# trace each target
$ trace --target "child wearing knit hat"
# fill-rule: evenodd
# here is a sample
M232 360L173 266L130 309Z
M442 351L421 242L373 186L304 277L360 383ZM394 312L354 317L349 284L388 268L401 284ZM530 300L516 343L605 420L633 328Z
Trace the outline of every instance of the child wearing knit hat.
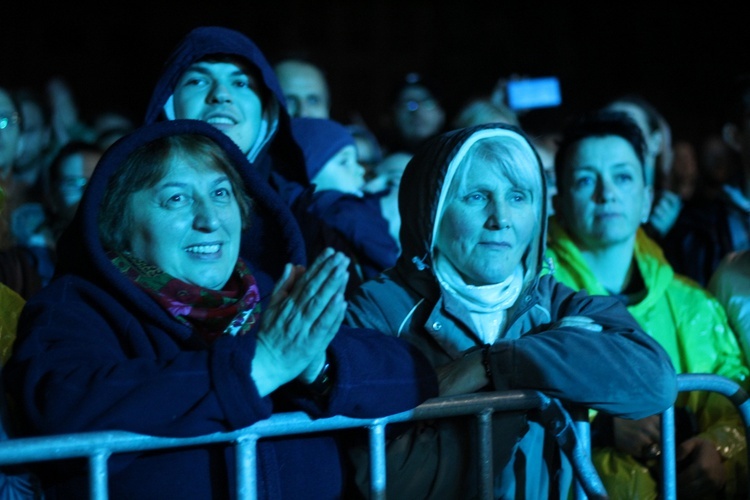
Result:
M312 200L307 206L307 210L321 219L350 244L349 256L356 264L362 281L373 278L381 272L395 264L399 251L397 242L389 234L387 222L381 213L380 200L383 194L363 193L365 169L357 163L357 154L354 139L346 127L332 120L317 118L296 118L291 121L292 133L304 156L308 178L315 187Z
M353 137L346 127L332 120L326 119L304 118L294 118L292 122L292 134L303 152L307 174L310 181L315 184L318 191L333 190L360 196L365 182L364 176L365 170L357 161L356 145Z

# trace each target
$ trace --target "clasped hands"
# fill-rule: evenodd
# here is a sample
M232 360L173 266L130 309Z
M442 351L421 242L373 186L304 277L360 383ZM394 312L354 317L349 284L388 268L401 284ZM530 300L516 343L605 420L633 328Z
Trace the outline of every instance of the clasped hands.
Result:
M307 270L302 266L287 264L284 273L275 286L268 306L262 315L255 354L252 362L251 375L261 397L268 395L281 386L295 379L308 384L314 381L326 362L326 349L337 333L343 321L346 308L344 293L348 279L349 259L341 253L326 248Z

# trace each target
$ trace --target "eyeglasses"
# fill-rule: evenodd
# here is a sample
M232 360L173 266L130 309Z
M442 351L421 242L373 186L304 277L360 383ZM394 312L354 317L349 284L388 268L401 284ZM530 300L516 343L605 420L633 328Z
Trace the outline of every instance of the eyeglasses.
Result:
M67 177L60 180L59 185L61 190L66 191L74 191L83 190L86 186L89 180L85 177Z
M436 100L431 98L418 100L416 99L411 99L399 102L398 106L402 109L409 112L415 112L420 109L428 110L433 110L437 108L438 104Z
M14 127L18 125L20 121L20 116L18 112L14 112L9 115L0 115L0 131L9 127Z

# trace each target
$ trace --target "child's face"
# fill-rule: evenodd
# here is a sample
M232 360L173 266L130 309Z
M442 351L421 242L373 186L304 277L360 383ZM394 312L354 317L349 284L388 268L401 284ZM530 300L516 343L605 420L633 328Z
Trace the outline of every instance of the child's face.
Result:
M318 190L330 189L347 193L360 194L365 182L365 169L357 161L357 151L355 145L348 145L343 148L330 159L323 167L311 182L316 184Z

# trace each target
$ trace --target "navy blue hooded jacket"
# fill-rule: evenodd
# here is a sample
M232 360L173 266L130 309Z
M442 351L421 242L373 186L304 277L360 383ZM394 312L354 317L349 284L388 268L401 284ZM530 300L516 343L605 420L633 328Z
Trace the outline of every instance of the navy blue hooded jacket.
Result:
M268 241L279 240L285 244L272 248L279 263L297 260L299 230L284 202L257 174L240 168L245 157L227 136L204 122L177 119L143 127L113 145L98 164L67 236L67 250L59 255L68 270L30 300L23 311L14 352L5 369L5 384L28 436L114 429L159 436L191 436L238 429L266 418L279 409L302 409L315 416L342 414L355 417L373 417L404 411L437 394L436 378L427 361L406 344L373 331L342 328L327 349L335 372L335 382L327 404L319 405L289 383L268 397L260 397L249 373L256 346L256 330L240 337L222 336L209 345L173 317L113 266L106 254L98 234L99 209L108 182L118 165L138 146L162 136L187 133L204 134L223 147L239 170L255 206L253 220L265 219L263 226L250 222L250 239L263 250ZM109 460L111 498L224 498L233 482L234 457L229 447L216 446L203 449L181 449L160 453L116 455ZM342 494L343 470L336 443L331 437L318 435L306 438L263 440L259 447L259 498L332 498ZM50 498L80 498L86 487L85 464L68 464L40 470ZM247 263L255 276L266 275L265 283L279 276L251 259ZM266 302L271 289L261 284L262 301ZM257 252L263 262L270 259L265 250ZM269 234L261 230L273 226Z

